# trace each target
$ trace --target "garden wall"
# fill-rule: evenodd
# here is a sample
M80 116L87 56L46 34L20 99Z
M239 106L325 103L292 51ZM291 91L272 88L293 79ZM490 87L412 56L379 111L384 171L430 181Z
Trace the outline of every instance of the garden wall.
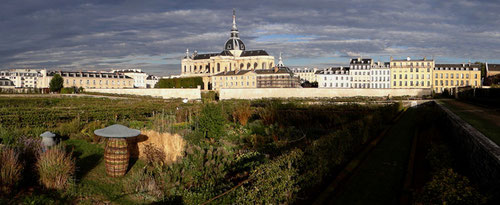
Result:
M219 96L221 100L228 99L249 99L272 98L320 98L343 97L353 97L358 96L371 97L398 96L419 96L431 95L431 89L341 89L319 88L262 88L240 89L226 89L222 88Z
M179 89L169 88L167 89L85 89L86 92L104 93L113 94L120 94L135 95L144 96L161 97L165 99L178 98L186 98L190 100L197 99L201 99L201 93L200 88L193 88L189 89L185 88Z
M446 114L447 118L447 122L444 123L448 125L446 128L451 133L452 139L456 148L459 153L462 153L467 165L471 171L475 181L479 182L481 187L488 190L488 192L493 194L494 199L489 201L500 201L500 196L494 193L500 193L500 147L483 134L442 105L438 104L438 105Z

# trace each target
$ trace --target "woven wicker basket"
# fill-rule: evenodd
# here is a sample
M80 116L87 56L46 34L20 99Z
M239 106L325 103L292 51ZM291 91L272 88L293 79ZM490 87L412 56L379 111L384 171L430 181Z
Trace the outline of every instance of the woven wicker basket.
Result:
M104 154L106 170L107 174L112 177L119 177L124 176L127 170L129 161L129 155L127 147L127 142L125 138L108 138L105 150L105 154Z

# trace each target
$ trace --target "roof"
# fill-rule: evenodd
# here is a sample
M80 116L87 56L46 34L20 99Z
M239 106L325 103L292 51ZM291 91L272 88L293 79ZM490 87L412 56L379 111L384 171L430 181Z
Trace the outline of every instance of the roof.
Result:
M277 72L276 73L274 68L270 69L262 69L256 70L254 71L258 74L292 74L292 73L288 67L279 67Z
M229 76L234 75L232 76L237 75L243 75L247 73L252 72L252 70L239 70L238 72L234 71L224 72L226 73L222 72L215 75L213 76Z
M488 71L500 71L500 64L487 64L488 66Z
M94 133L95 134L102 137L113 137L117 138L134 137L140 135L141 133L139 130L135 129L131 129L125 126L119 124L115 124L102 129L95 130Z
M333 67L329 68L322 70L317 71L315 74L348 74L349 70L349 67ZM344 73L335 73L335 71L344 71Z
M362 59L354 58L350 60L350 64L369 64L374 61L371 59Z
M435 67L438 68L480 68L480 65L478 64L435 64Z
M121 73L110 73L92 72L88 72L70 71L51 71L47 73L47 76L53 76L56 74L60 74L63 78L66 77L65 74L80 74L83 76L77 76L80 77L85 77L82 75L88 75L88 77L108 78L112 78L114 76L119 76L119 78L132 79L131 77L124 75ZM69 76L71 77L75 77L76 75L74 76Z
M242 57L249 56L269 56L269 55L266 51L262 50L252 50L250 51L243 51L240 56Z

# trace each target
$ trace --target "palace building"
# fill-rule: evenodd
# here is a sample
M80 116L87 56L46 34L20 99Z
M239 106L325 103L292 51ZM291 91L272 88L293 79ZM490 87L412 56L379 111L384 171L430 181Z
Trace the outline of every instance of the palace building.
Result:
M223 51L216 53L199 54L195 50L191 55L187 49L185 57L181 60L181 77L204 77L206 88L210 87L208 85L209 77L222 72L228 72L238 70L242 71L245 70L255 70L270 69L274 67L274 57L269 55L265 50L246 50L246 46L240 38L238 29L236 25L236 19L235 12L233 9L233 23L229 39L225 42Z
M431 88L431 77L435 62L433 60L425 58L413 60L409 57L406 59L400 60L396 60L391 57L390 65L391 75L391 88Z
M434 74L433 78L434 82L433 87L434 92L438 93L442 93L446 89L452 89L452 88L469 86L474 87L481 87L481 70L479 64L472 64L436 64L434 70L433 74Z

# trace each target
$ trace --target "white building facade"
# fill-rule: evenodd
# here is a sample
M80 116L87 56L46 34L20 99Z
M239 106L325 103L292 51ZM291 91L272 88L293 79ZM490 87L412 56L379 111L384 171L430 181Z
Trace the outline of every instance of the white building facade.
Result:
M370 76L373 63L373 59L369 59L355 58L357 59L352 59L350 60L349 73L351 80L351 88L370 88L370 84L371 78Z
M330 68L323 70L317 71L316 73L318 85L319 88L350 88L351 86L351 79L348 68L338 67L332 67L334 68Z
M370 88L380 89L381 88L383 89L390 88L390 63L388 62L382 63L384 62L377 62L372 65L372 67L370 73L371 78L370 81Z
M147 88L147 84L146 81L148 77L148 74L144 73L141 69L125 69L123 70L113 70L112 72L118 73L122 73L122 74L131 78L134 79L134 87L137 88Z
M18 88L38 88L38 80L41 76L40 72L34 69L12 69L8 70L0 71L0 78L3 78L8 79L13 82L15 87Z
M303 83L307 81L311 83L314 82L318 82L315 72L319 70L316 68L291 68L291 70L294 74L294 76L298 76L300 78L300 82Z

